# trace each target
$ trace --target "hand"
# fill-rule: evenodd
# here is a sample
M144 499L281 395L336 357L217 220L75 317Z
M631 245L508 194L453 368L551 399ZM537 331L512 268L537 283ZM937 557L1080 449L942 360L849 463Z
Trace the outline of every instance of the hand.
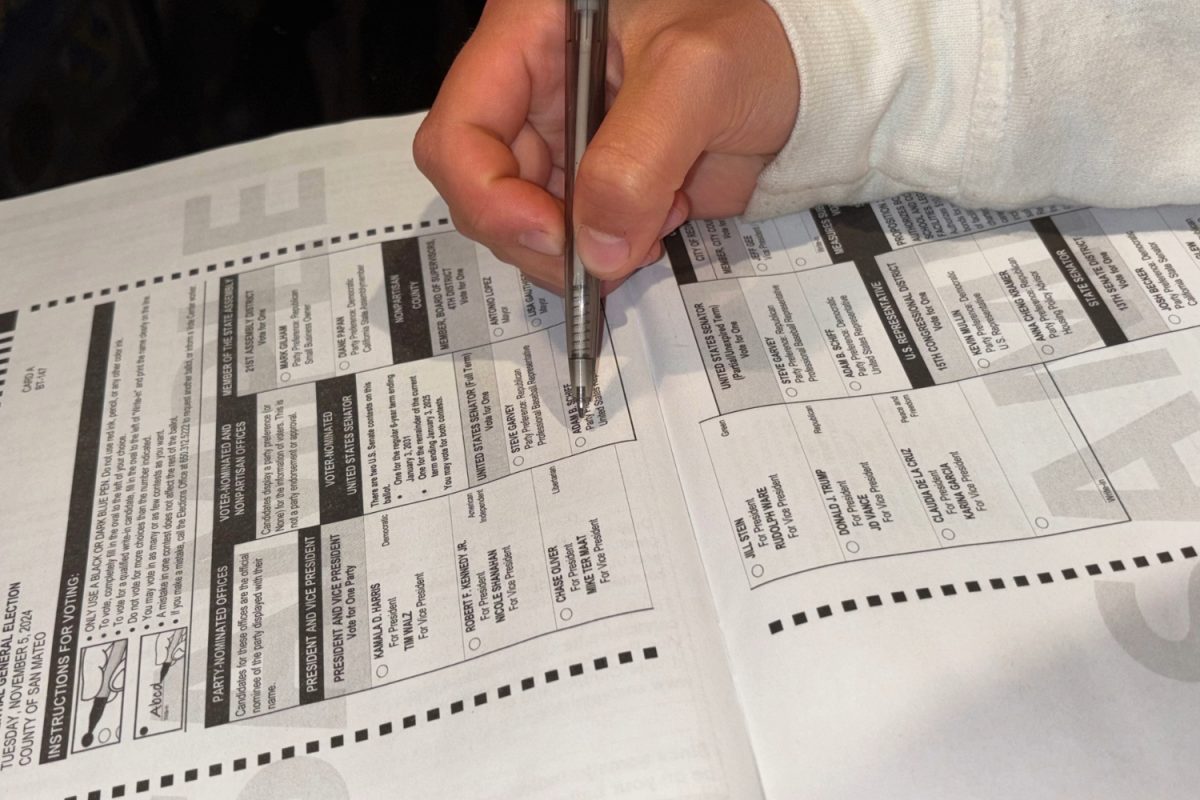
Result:
M788 38L766 0L611 0L608 76L610 111L581 162L575 200L578 253L591 272L611 285L662 256L661 238L687 219L731 216L742 212L766 163L783 147L794 125L799 102L799 79ZM477 29L453 66L414 144L415 161L445 198L457 229L488 247L502 260L520 267L535 283L562 290L564 226L563 222L566 0L489 0Z

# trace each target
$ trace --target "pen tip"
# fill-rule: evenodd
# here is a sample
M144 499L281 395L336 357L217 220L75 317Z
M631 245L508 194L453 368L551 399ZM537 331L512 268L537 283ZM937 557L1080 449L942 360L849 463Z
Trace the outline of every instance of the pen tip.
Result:
M591 398L591 394L587 387L581 386L575 387L577 409L580 415L586 412Z

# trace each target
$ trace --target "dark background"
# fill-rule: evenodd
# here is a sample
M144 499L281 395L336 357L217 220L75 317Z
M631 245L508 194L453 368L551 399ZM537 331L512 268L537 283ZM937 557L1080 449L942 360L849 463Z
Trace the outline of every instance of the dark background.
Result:
M357 118L410 112L429 107L444 73L475 24L485 0L0 0L0 198L10 197L286 130Z

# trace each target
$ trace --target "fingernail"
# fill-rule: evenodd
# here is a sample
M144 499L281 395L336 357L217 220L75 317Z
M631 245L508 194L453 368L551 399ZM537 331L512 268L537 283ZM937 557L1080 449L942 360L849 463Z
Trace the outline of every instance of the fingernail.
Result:
M660 234L659 238L663 238L668 235L680 226L686 221L686 215L683 209L676 205L671 208L665 226Z
M523 232L518 238L518 242L521 246L547 256L560 257L564 252L563 242L545 231L537 230Z
M589 271L598 276L606 276L616 273L628 263L631 252L629 242L622 237L597 231L587 226L580 226L577 241L580 258Z

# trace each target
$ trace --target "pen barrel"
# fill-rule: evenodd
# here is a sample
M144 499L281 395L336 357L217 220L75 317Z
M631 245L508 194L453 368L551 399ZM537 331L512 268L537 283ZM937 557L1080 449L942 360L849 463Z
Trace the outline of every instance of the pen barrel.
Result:
M567 343L571 386L585 388L590 392L595 380L595 363L599 346L601 313L600 304L600 287L598 281L591 277L593 284L589 290L575 293L567 318Z
M574 152L574 158L567 161L576 168L586 146L600 125L606 111L606 85L608 0L567 0L568 9L567 26L569 91L575 100L566 121L568 128L567 147Z
M599 347L601 312L599 281L589 274L577 254L575 244L574 205L575 180L584 151L599 127L606 109L606 85L608 0L568 0L567 31L568 92L571 102L567 103L566 126L566 177L564 199L568 223L565 271L567 346L573 384L591 386L594 380L594 363Z

